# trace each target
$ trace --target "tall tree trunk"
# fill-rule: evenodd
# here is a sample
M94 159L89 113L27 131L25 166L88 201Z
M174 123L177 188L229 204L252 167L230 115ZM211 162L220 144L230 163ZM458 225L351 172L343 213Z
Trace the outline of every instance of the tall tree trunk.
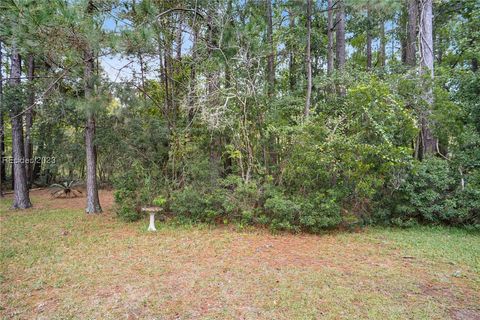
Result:
M380 45L378 57L378 65L382 68L384 68L386 64L386 46L385 27L385 23L382 18L380 22Z
M418 14L418 0L408 0L408 9L407 7L408 15L407 26L406 49L406 55L405 60L407 65L412 67L416 65L416 46L417 36Z
M219 133L214 129L211 137L210 146L210 155L211 177L212 183L215 182L216 178L221 175L221 157L222 141ZM218 104L218 98L219 76L217 70L207 72L207 101L214 105ZM207 20L208 27L207 42L207 51L208 57L213 57L213 50L217 48L217 29L214 25L213 19L214 11L210 9Z
M3 62L2 47L2 43L0 40L0 197L3 197L3 185L5 173L4 150L4 124L3 109L4 111L3 102L3 68L2 70Z
M294 41L289 40L289 49L288 47L289 52L289 88L291 92L295 91L296 85L296 74L295 53L295 48ZM292 11L290 11L289 14L289 29L291 33L293 33L295 29L295 18Z
M12 130L12 143L14 186L14 200L12 208L17 209L25 209L32 206L30 201L29 194L26 172L24 163L25 161L24 147L23 132L22 107L19 102L20 98L12 103L10 115ZM20 56L15 46L12 49L10 72L10 79L9 83L12 89L19 86L21 82L21 63ZM16 93L16 95L20 93L19 89Z
M86 163L87 179L86 187L87 196L86 213L90 214L101 213L102 211L99 200L96 169L97 171L97 156L95 142L95 134L96 126L94 112L90 110L87 113L87 117L85 131ZM84 79L85 83L84 92L86 101L88 102L92 95L94 90L93 74L94 70L94 55L91 49L87 48L84 54Z
M402 64L406 65L406 61L407 31L406 33L408 22L408 11L407 6L408 8L408 0L407 1L403 1L399 18L398 17L397 28L397 35L398 33L400 40L401 52L401 60Z
M176 41L176 55L175 59L176 59L178 63L181 60L182 56L183 33L183 21L182 16L180 16L178 22L178 26L176 30L175 43Z
M138 56L139 60L141 81L141 85L143 96L144 104L146 104L147 98L147 93L145 87L145 68L143 58L143 53L139 51Z
M273 34L272 9L272 5L271 0L266 0L266 7L267 29L267 41L269 49L269 52L267 60L267 70L268 96L274 96L275 76L274 53Z
M304 114L305 118L308 118L310 111L312 84L312 73L311 50L311 26L312 4L312 0L307 0L307 33L306 56L306 61L307 81L306 104L305 102Z
M434 101L433 90L434 68L433 34L433 25L432 0L420 0L420 10L419 29L420 35L419 39L420 43L420 74L422 77L421 81L424 87L423 99L426 105L420 113L421 132L420 133L421 150L419 158L422 159L427 155L435 154L437 152L438 144L438 140L434 137L430 127L431 127L431 112Z
M30 188L33 182L32 179L33 163L29 160L32 159L33 147L31 139L31 130L33 123L33 110L29 107L34 104L35 100L35 94L33 80L34 82L35 63L33 54L28 55L28 76L29 86L28 105L29 109L26 110L25 115L25 157L26 161L25 165L28 187Z
M338 4L338 8L336 16L336 57L337 67L341 72L344 68L345 62L345 6L343 0L339 0Z
M370 6L368 2L367 5L367 30L366 43L367 41L366 48L366 56L367 60L366 65L366 71L370 71L372 67L372 35L371 31L372 25L371 21Z
M168 79L170 91L171 115L171 119L173 128L176 128L176 118L178 103L176 96L176 82L175 84L176 67L174 55L174 39L169 37L168 44L165 49L168 71L169 75Z
M190 68L190 81L189 85L188 106L188 116L190 123L193 119L195 114L195 106L196 84L196 76L197 50L198 32L198 28L194 24L193 28L193 32L192 55L192 60Z
M345 48L346 44L345 43L345 5L343 0L338 0L338 8L336 16L336 58L337 68L339 72L343 72L345 64L345 57L346 53ZM337 88L339 96L346 96L346 90L343 84L339 84Z
M334 38L333 27L334 29L333 20L333 7L332 0L328 0L328 12L327 33L328 40L327 55L327 74L332 74L334 69L334 55L333 51L334 43Z

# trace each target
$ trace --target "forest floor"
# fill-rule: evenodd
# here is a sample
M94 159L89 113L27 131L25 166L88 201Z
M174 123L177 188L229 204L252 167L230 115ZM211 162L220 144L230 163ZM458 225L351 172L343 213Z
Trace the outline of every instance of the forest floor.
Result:
M0 251L0 314L7 319L270 319L480 319L480 234L457 229L437 228L392 229L384 228L370 228L354 233L329 233L322 235L272 234L264 230L235 227L193 226L157 222L157 233L146 233L147 219L136 223L122 223L112 214L112 192L102 191L100 196L105 210L104 215L88 216L83 211L85 198L50 200L47 191L32 191L33 208L26 211L10 211L11 195L0 203L1 246Z

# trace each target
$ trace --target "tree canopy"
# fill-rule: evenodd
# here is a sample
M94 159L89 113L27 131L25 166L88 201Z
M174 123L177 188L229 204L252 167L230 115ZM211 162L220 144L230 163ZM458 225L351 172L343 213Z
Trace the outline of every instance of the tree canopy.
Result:
M87 213L101 213L98 187L114 186L118 216L129 221L141 217L139 206L151 204L159 197L166 199L165 208L188 220L214 222L236 221L285 230L317 232L326 228L374 223L404 225L419 223L480 226L480 82L478 74L480 18L480 4L474 0L359 0L247 0L198 0L176 1L146 0L3 0L0 6L1 76L1 178L3 191L13 188L16 208L29 208L28 188L67 181L85 181Z

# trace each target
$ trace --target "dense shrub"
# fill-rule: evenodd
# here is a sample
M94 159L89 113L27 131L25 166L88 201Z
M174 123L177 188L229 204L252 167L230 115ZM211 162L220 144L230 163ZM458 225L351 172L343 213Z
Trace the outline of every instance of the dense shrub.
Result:
M295 230L299 229L299 220L301 209L300 205L291 200L286 198L283 194L277 193L271 197L266 199L264 206L265 212L268 217L268 222L271 226L274 229L291 230ZM265 223L267 221L262 221Z
M122 219L126 221L135 221L139 219L140 215L136 208L138 204L138 198L137 191L140 187L138 181L135 176L135 172L132 170L128 170L122 175L118 177L114 184L115 188L114 197L116 205L115 208L116 214Z
M314 232L318 232L324 229L334 227L338 225L342 222L341 209L341 205L335 195L322 193L318 192L311 195L302 202L301 207L300 225L306 230Z
M171 198L170 209L178 215L184 216L196 221L204 221L210 218L212 211L215 212L211 206L211 197L197 189L188 186L184 188L176 191L172 193Z
M148 172L138 163L134 163L130 168L115 178L114 183L115 190L114 197L116 205L115 210L118 216L125 221L135 221L141 218L141 213L138 209L142 206L149 205L154 205L155 200L162 192L163 188L159 183L159 179L154 176L152 172Z
M392 209L393 213L391 218L394 223L402 226L412 224L413 222L456 225L479 224L480 220L480 181L478 171L474 171L465 176L452 168L451 163L440 158L432 157L417 163L407 177L405 182L394 195ZM460 184L463 176L464 187Z

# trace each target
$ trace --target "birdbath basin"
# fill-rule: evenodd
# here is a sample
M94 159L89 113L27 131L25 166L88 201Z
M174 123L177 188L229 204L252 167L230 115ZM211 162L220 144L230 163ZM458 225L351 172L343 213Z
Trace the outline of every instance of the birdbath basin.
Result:
M141 211L146 214L148 213L150 217L149 222L149 226L147 230L148 231L157 231L155 227L155 213L162 211L162 208L160 207L143 207L142 206Z

